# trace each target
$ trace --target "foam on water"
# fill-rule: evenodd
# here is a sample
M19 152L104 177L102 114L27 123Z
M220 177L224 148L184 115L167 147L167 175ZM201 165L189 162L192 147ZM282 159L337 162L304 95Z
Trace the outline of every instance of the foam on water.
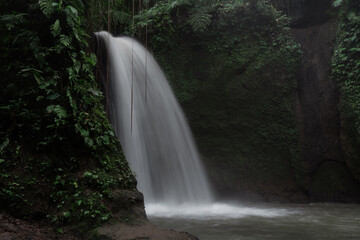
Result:
M171 218L204 219L231 219L242 218L250 216L265 217L265 218L280 217L288 215L294 213L290 211L285 209L268 207L264 208L258 207L252 207L237 205L233 205L222 203L205 204L201 205L189 204L174 205L170 204L162 204L160 203L156 204L152 203L150 204L146 204L146 210L147 214L151 217Z

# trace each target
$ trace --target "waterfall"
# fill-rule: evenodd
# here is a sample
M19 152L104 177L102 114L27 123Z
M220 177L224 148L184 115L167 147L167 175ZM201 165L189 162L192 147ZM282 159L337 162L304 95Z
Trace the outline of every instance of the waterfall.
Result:
M105 45L106 52L110 53L106 58L109 62L108 75L106 83L108 87L108 116L117 136L121 143L124 153L131 168L135 172L138 183L138 188L144 195L146 205L153 203L186 204L202 204L212 202L212 194L189 127L185 117L160 67L148 51L137 41L127 37L114 37L106 31L96 33L100 44Z

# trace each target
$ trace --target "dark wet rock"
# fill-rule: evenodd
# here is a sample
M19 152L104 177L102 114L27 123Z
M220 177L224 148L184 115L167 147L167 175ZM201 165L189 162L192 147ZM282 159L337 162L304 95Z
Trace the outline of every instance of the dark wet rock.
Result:
M318 22L298 28L293 30L294 39L301 45L303 54L297 78L297 99L296 108L299 127L299 140L301 152L301 158L304 163L306 176L304 180L304 185L311 201L325 201L356 202L360 201L359 191L360 187L359 177L359 150L356 146L346 125L346 121L340 108L341 100L338 86L335 79L330 76L331 68L331 60L334 49L338 22L335 18L327 18L326 21ZM307 9L309 15L314 14L316 9L321 8L320 14L331 11L331 5L325 0L322 6L315 2L314 10Z
M5 214L0 214L0 240L77 240L79 239L68 233L60 234L56 233L52 227L45 225L35 221L26 221L14 218Z
M10 223L6 223L8 224L4 224L4 226L6 230L6 231L11 232L17 232L18 229L14 224ZM16 223L19 224L19 223L20 222Z
M297 100L296 108L299 127L299 136L302 161L305 163L306 175L309 176L323 163L330 160L337 161L342 161L341 143L339 138L340 128L340 110L338 109L339 97L339 92L335 80L330 78L330 67L331 55L334 44L336 29L336 21L333 20L320 25L312 26L307 28L294 30L293 34L296 41L301 44L303 53L302 60L298 73ZM310 181L307 178L306 182Z
M8 232L2 232L4 233L0 233L0 239L3 240L13 240L14 238L12 233Z
M120 189L112 191L112 199L107 204L112 213L112 218L117 221L127 222L128 223L135 224L142 221L146 220L146 216L144 204L144 198L142 193L136 190L137 191L121 190Z
M197 240L196 237L188 233L175 231L176 230L163 229L159 229L148 220L145 212L143 194L137 191L119 190L114 190L112 193L112 198L108 205L113 213L112 215L112 219L98 230L99 235L99 239L126 240L130 240L134 239L143 240Z
M319 166L316 171L313 175L311 179L312 184L311 185L312 199L315 201L325 201L332 202L336 201L347 202L353 202L355 198L360 199L360 189L359 184L351 173L349 168L344 163L333 161L328 161Z
M144 239L151 240L199 240L194 236L185 232L178 232L174 230L170 230L160 229L148 221L144 221L143 223L136 225L126 225L121 223L113 224L107 224L99 229L99 233L108 237L113 240L128 240L137 239L146 240Z

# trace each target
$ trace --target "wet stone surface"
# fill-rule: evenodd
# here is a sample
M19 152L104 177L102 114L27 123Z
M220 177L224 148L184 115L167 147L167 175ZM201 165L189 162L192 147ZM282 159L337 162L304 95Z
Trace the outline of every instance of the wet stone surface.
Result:
M48 226L43 226L38 223L34 222L29 222L14 218L1 213L0 214L0 239L3 240L77 240L78 238L68 234L60 234L56 233L54 229Z

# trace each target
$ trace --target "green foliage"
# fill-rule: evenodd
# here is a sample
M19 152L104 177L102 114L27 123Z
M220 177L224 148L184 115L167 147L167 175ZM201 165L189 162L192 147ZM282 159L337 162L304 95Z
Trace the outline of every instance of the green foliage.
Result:
M343 0L334 0L332 4L334 7L339 7L343 2Z
M189 20L189 22L195 32L204 32L211 22L211 18L212 16L210 14L206 13L199 12L199 13L192 14Z
M89 18L91 28L96 31L107 29L110 27L111 32L115 33L119 33L131 35L132 10L132 2L129 0L113 0L109 1L89 0L88 5L89 9L88 9L90 17Z
M345 0L342 5L341 4L337 38L336 44L337 44L332 60L332 76L336 81L340 91L341 100L340 104L342 131L342 144L347 147L344 149L344 157L346 160L348 166L351 170L353 175L358 181L360 178L360 164L359 160L360 154L360 4L358 1L350 0Z
M153 31L155 36L168 35L166 34L161 34L161 32L165 32L169 33L174 32L174 19L178 23L174 17L174 16L181 17L188 15L190 15L186 22L192 27L195 32L200 32L204 31L211 22L211 18L212 16L210 12L212 10L218 5L220 1L202 1L180 0L171 0L169 1L157 1L156 4L149 9L144 11L140 14L135 17L137 24L138 28L143 28L147 26ZM188 11L191 9L191 13L187 14L184 14L183 10ZM160 40L164 42L164 38Z
M87 189L88 181L85 177L79 178L74 178L66 174L60 174L56 176L54 183L53 181L54 188L50 197L57 209L57 214L47 216L55 223L67 224L77 222L85 229L90 225L98 226L104 221L108 220L110 216L109 209L104 205L103 201L104 197L103 193L108 194L105 190L109 189L108 185L99 184L100 187ZM106 173L101 179L105 182L107 182L107 177ZM113 187L116 186L117 181L113 181Z
M56 3L55 3L51 0L40 0L39 3L40 8L42 12L45 17L49 18L54 10L54 7L55 5L56 7ZM52 5L54 4L54 6Z
M360 52L360 4L350 0L345 2L346 3L341 12L341 21L339 25L337 44L337 48L334 54L332 64L332 76L338 83L343 101L342 108L350 122L354 124L356 131L357 141L360 142L360 64L360 60L359 56Z
M289 25L289 20L285 15L278 11L267 1L254 1L238 0L236 1L158 1L154 6L144 13L136 17L137 27L144 31L144 27L148 26L149 33L152 49L157 53L157 57L169 78L177 80L172 81L172 85L178 98L182 101L189 100L199 85L189 62L192 59L184 54L185 49L180 49L175 58L182 57L183 61L179 63L175 59L169 59L171 54L167 54L168 50L164 50L164 45L170 48L174 47L179 48L179 44L173 44L184 35L193 42L186 42L191 48L196 49L198 45L202 45L206 44L209 52L215 56L225 48L229 52L233 51L233 56L238 59L223 56L230 62L225 65L233 64L238 61L242 62L250 61L244 57L240 59L234 46L238 46L239 42L250 41L249 37L258 39L270 37L273 40L271 48L281 49L274 54L269 54L272 60L283 54L294 53L299 54L299 46L289 39L290 30ZM286 62L290 70L298 63L298 57ZM265 46L262 41L258 43L264 52L270 46ZM182 71L176 71L175 68L186 69L185 73ZM206 70L211 74L216 69L216 65L214 69ZM259 70L263 61L259 60ZM249 39L240 38L241 34ZM162 53L163 51L167 59L163 58ZM174 66L171 62L177 62ZM221 74L216 71L216 74Z
M86 31L91 27L86 18L95 8L88 9L89 3L76 0L53 1L49 0L32 0L21 4L17 1L1 2L0 19L0 33L3 37L0 41L2 79L0 85L0 208L18 216L49 216L56 225L73 224L83 228L94 228L109 218L110 210L105 203L106 199L111 197L111 190L119 188L134 190L136 183L123 155L118 140L116 139L103 109L103 95L99 90L94 76L96 59L88 44L90 38ZM96 182L83 175L84 171L100 173ZM104 1L92 1L95 5ZM113 1L119 4L123 1Z

